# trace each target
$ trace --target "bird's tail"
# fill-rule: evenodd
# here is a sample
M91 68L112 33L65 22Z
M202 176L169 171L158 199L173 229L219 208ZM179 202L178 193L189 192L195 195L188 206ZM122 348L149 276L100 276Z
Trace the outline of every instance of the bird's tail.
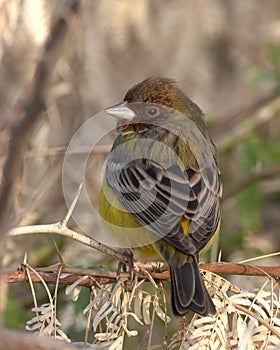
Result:
M217 311L201 277L195 257L194 256L192 261L189 260L178 266L170 266L171 286L171 302L174 315L183 316L190 310L203 316L206 316L210 314L214 315Z

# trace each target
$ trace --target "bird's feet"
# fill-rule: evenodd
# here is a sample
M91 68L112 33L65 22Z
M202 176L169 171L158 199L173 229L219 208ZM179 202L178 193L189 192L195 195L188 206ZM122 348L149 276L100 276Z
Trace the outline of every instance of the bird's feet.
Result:
M129 280L131 283L129 289L133 289L136 284L137 284L139 276L143 279L149 280L155 288L158 288L156 282L152 276L153 273L160 273L168 269L168 267L165 263L161 262L154 262L144 263L139 261L135 262L133 258L133 253L130 251L124 251L123 253L128 263L120 262L119 261L116 276L116 280L120 280L122 272L129 272L130 276Z
M127 261L127 263L121 262L118 263L118 265L116 275L117 280L119 280L121 277L121 273L123 272L127 272L127 267L130 274L130 280L132 280L134 279L135 269L133 255L134 254L130 251L124 251L123 254Z

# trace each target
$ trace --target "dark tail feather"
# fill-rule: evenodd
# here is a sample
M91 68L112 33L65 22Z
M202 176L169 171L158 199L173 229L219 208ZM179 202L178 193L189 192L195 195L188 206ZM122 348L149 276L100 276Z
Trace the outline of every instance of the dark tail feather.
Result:
M171 286L171 298L172 310L175 315L180 316L184 315L190 310L203 316L206 316L210 314L214 315L216 311L215 307L201 277L196 261L195 260L191 262L189 260L182 265L178 267L174 266L170 266Z

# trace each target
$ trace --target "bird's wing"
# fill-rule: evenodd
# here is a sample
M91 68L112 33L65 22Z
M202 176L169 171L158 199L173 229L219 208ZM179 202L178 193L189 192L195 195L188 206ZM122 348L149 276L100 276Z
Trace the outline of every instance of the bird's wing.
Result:
M194 254L200 251L207 243L217 229L220 219L219 202L220 182L217 168L213 169L201 168L197 166L188 167L182 170L175 160L170 166L163 168L161 164L153 160L144 158L127 160L125 156L126 147L122 147L116 155L113 151L109 156L106 171L106 180L122 205L136 220L148 229L169 242L179 250L188 254ZM184 233L181 223L183 217L190 221L189 236Z

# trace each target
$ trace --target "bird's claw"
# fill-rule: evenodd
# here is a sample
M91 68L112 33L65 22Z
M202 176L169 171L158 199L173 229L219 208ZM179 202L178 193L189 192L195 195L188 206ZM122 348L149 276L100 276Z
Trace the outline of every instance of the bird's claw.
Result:
M125 257L128 263L120 262L118 264L116 275L117 280L119 280L122 272L127 272L127 268L130 275L130 280L133 281L135 277L136 273L136 270L133 258L133 253L128 251L123 252L123 254Z

